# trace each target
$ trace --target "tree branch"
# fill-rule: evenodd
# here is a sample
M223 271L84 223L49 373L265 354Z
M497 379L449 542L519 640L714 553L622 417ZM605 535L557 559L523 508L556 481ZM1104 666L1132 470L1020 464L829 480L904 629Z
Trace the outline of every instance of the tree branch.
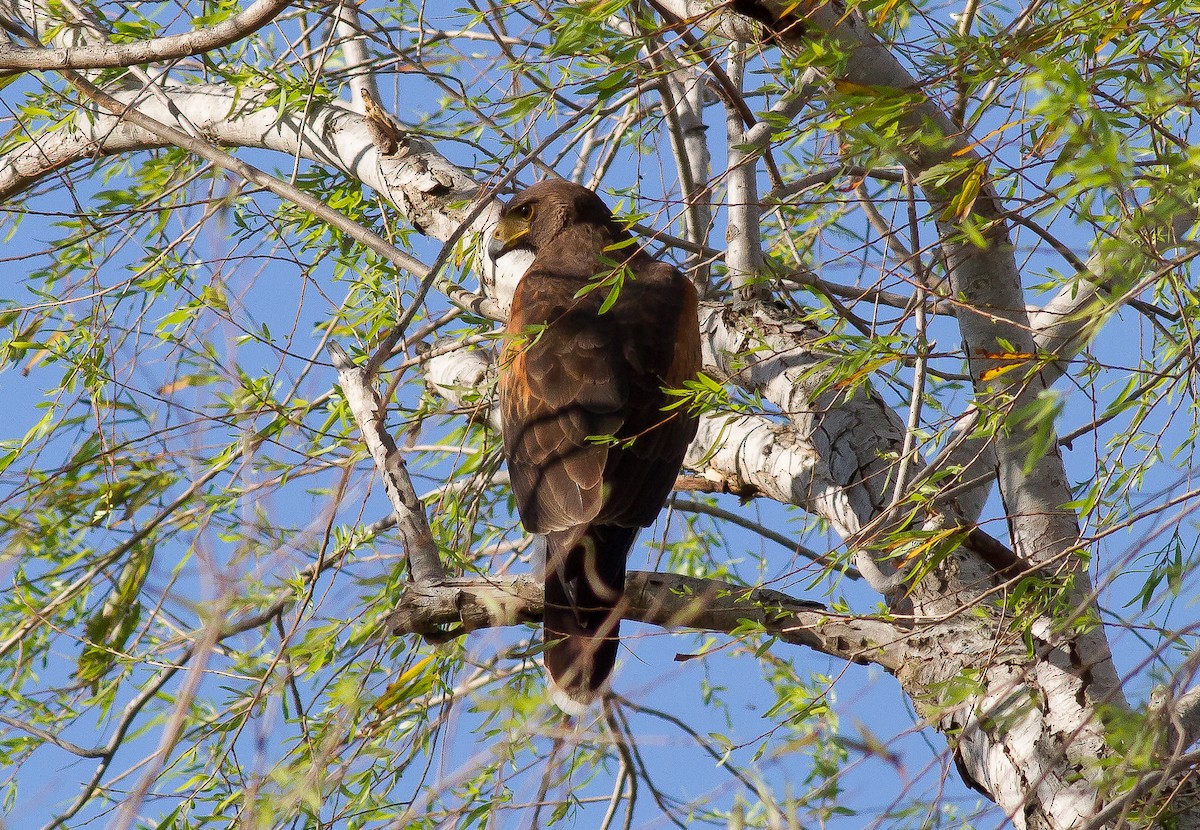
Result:
M396 525L413 579L419 584L439 583L446 578L446 571L441 561L421 502L412 484L403 458L380 416L384 408L375 390L370 387L367 370L354 364L342 348L335 343L329 343L329 353L338 373L340 387L384 482L385 489L396 516Z
M1200 687L1196 687L1181 695L1175 703L1175 716L1179 723L1180 737L1184 746L1190 746L1200 740Z
M291 4L290 0L257 0L232 18L208 27L199 28L190 32L131 43L108 43L56 48L17 48L0 46L0 72L13 71L76 69L83 70L122 67L154 62L174 60L224 47L267 25Z
M747 632L747 623L786 642L807 647L838 658L897 671L908 657L908 642L912 632L900 625L880 619L843 616L826 611L820 604L800 600L773 589L745 587L722 581L656 572L631 571L627 573L622 619L671 628L685 627L725 633ZM544 594L540 581L528 577L451 579L437 585L408 585L387 624L393 634L415 633L434 641L444 641L479 629L507 626L540 621Z

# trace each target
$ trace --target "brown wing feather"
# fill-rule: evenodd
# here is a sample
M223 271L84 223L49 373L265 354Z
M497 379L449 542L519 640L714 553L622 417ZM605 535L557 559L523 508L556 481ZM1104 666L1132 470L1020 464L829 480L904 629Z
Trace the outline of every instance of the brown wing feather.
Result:
M592 520L624 526L652 525L673 484L697 424L684 410L662 410L671 400L662 391L663 386L677 387L697 373L700 361L695 288L671 266L645 259L632 268L635 279L624 288L615 307L598 315L599 298L577 299L549 275L532 271L519 284L508 327L510 337L500 391L505 445L514 490L524 525L533 532L560 530ZM615 436L617 446L594 440L599 436Z
M629 390L616 357L620 345L611 326L596 324L596 316L571 307L572 297L554 276L531 271L519 284L508 324L509 340L501 382L501 407L504 439L513 489L523 523L531 532L542 533L566 529L594 519L601 509L608 448L588 438L619 432Z
M598 519L616 524L647 526L654 522L673 486L688 446L696 434L697 422L683 407L664 411L664 407L675 400L664 393L662 388L679 388L699 371L701 358L698 332L696 291L689 281L671 266L648 259L634 271L637 283L654 288L643 297L632 297L627 317L628 331L638 333L625 340L626 363L638 369L630 383L630 404L620 437L633 439L622 451L609 457L605 479L611 483L610 497Z

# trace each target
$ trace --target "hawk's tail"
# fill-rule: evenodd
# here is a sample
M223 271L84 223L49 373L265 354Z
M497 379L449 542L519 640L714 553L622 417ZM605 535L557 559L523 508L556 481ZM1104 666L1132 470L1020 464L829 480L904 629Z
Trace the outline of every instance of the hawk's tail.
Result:
M579 714L598 695L614 666L617 653L626 559L640 528L609 525L591 525L549 533L545 577L544 636L548 645L543 656L555 702L568 714Z

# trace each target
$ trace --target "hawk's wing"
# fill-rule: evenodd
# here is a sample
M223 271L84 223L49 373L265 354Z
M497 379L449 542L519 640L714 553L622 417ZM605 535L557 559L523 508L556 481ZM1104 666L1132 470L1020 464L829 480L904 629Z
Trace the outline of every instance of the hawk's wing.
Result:
M628 389L618 361L619 345L612 325L597 325L598 317L581 310L570 310L559 279L537 271L535 265L519 283L510 314L501 385L501 410L505 448L513 490L524 526L537 534L569 528L592 520L600 510L607 449L587 437L614 434L620 427Z
M679 386L699 369L695 290L673 267L645 259L632 268L635 279L626 283L612 309L597 313L605 293L602 289L576 299L566 280L531 268L519 284L510 315L501 392L503 433L513 489L524 526L537 534L570 528L594 520L628 527L652 524L673 484L686 448L695 432L695 421L678 411L664 412L663 386Z
M623 340L623 360L629 370L629 401L620 437L629 441L609 456L606 477L613 485L599 520L615 524L649 526L654 522L674 484L687 449L697 431L697 422L685 408L663 409L677 399L665 395L662 388L680 388L701 369L696 290L675 267L648 259L632 268L635 278L629 298L630 333Z

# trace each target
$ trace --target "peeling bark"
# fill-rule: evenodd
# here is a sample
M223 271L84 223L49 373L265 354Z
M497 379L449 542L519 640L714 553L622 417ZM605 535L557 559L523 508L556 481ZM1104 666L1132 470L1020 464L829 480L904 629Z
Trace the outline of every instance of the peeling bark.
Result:
M1073 828L1097 813L1107 796L1096 761L1110 755L1096 704L1121 707L1124 703L1102 628L1094 626L1073 638L1060 632L1091 606L1090 581L1070 552L1079 537L1074 514L1061 506L1072 498L1057 445L1038 458L1028 459L1019 419L1012 429L1000 429L994 443L999 482L1019 557L1034 564L1053 563L1074 577L1067 590L1069 605L1057 615L1032 622L1040 640L1033 655L1028 654L1001 611L982 602L985 583L968 559L954 554L935 574L916 585L910 595L917 619L944 612L947 601L963 601L963 608L991 609L965 638L968 643L993 646L976 653L958 653L952 641L939 643L940 658L914 667L900 679L914 701L930 701L930 692L967 677L978 677L979 689L954 708L926 707L947 734L958 735L957 756L966 779L998 801L1019 828ZM965 305L958 315L981 405L1000 408L1016 418L1047 389L1049 382L1029 359L1030 372L994 372L1011 360L1005 341L1018 353L1034 355L1036 347L1001 204L986 178L968 221L981 223L987 244L980 249L962 236L951 209L967 173L944 182L924 183L925 194L939 223L952 286ZM854 14L828 4L801 5L753 1L734 3L734 9L763 25L765 36L782 45L810 36L830 39L847 55L839 81L911 91L920 87ZM932 101L925 99L900 116L901 143L896 158L918 182L923 171L956 158L981 160ZM711 3L664 0L677 20L704 20L733 38L744 37L744 27L723 27L730 13ZM791 416L822 410L819 396L804 393L798 384L796 391L769 390L767 396ZM861 482L876 482L875 488L861 488L869 515L882 507L871 461L859 454ZM835 446L818 453L831 470L839 466ZM862 407L853 403L841 409L852 418ZM792 360L801 365L812 357L797 354ZM1079 330L1066 333L1065 343L1074 342ZM778 384L786 370L768 381Z

